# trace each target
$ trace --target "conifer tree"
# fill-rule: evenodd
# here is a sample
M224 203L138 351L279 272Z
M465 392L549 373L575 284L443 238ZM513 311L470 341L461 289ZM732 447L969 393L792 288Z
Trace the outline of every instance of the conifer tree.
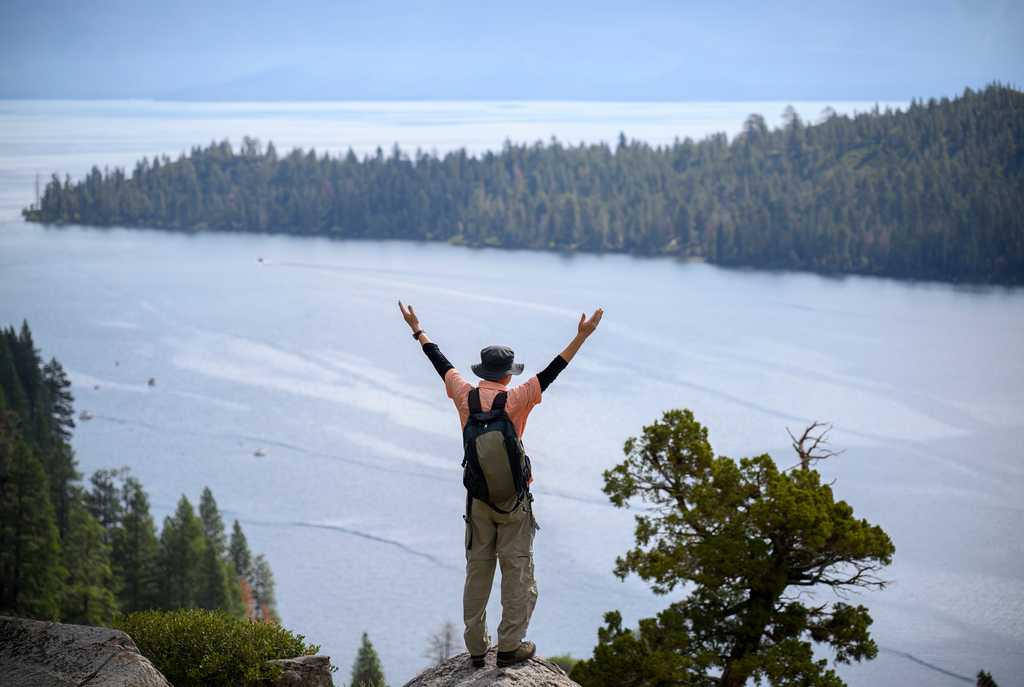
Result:
M642 619L637 629L624 628L619 612L608 612L592 659L576 664L571 677L585 687L659 687L670 674L673 684L744 686L751 680L810 687L840 687L844 684L825 659L814 656L814 643L828 645L837 664L874 658L879 650L868 632L872 620L866 607L833 600L810 600L806 594L813 588L843 591L884 588L879 571L891 562L895 547L883 529L855 516L848 503L835 500L831 487L811 465L836 454L825 449L824 431L814 435L817 423L794 442L800 469L780 470L768 454L738 460L713 454L705 429L689 410L672 410L624 444L625 461L604 473L605 491L614 505L625 508L633 499L645 505L636 517L636 545L616 562L615 574L623 578L633 572L650 583L656 593L667 594L686 585L686 596L675 600L655 618Z
M240 577L249 577L252 567L252 557L247 542L246 538L238 520L234 519L229 547L229 556L233 566L235 574Z
M104 531L104 540L108 545L112 543L116 529L120 526L124 505L122 500L123 495L117 481L124 477L128 471L127 467L118 469L101 469L94 472L90 479L91 488L84 496L85 504L93 516L100 524Z
M73 415L73 396L71 392L71 383L61 365L54 357L42 369L42 377L51 420L50 425L53 436L43 455L44 468L47 472L51 493L51 502L54 507L59 532L62 539L66 535L72 487L81 477L78 472L74 452L70 445L71 433L75 426Z
M74 420L73 397L71 390L71 383L63 367L54 357L42 369L43 380L50 403L49 413L52 419L52 425L58 437L64 441L70 441L75 424Z
M982 670L977 674L976 683L976 687L998 687L998 686L990 672Z
M217 553L215 547L206 540L199 565L199 587L196 600L199 607L211 610L235 610L235 606L231 601L231 596L238 586L229 580L227 567L224 560Z
M110 548L105 541L105 531L101 524L93 517L80 498L73 498L70 509L68 532L62 543L63 564L66 571L61 604L61 621L66 622L93 625L106 625L110 623L116 610L114 591L115 584L110 561Z
M5 389L5 398L8 408L14 412L20 423L28 421L30 414L29 401L22 384L16 365L12 345L18 345L12 329L5 329L0 340L0 388Z
M211 489L207 485L202 491L199 504L199 514L202 524L205 537L208 544L212 545L215 553L218 557L226 556L226 537L224 523Z
M169 609L197 607L201 575L201 563L205 545L201 522L195 515L192 505L185 495L181 496L173 516L165 518L160 538L161 595L163 607Z
M148 498L140 482L133 477L127 477L122 490L123 513L121 525L115 532L112 548L112 566L117 580L118 600L122 612L127 613L158 608L161 602L160 593L160 550L154 522L150 513Z
M56 621L59 615L64 573L60 558L60 542L53 509L49 499L49 488L43 467L30 448L14 431L16 417L0 410L0 612Z
M363 632L360 647L353 665L350 683L350 687L386 687L386 682L380 660L366 632Z
M63 540L67 532L69 522L69 513L75 485L82 478L77 469L77 463L72 447L65 441L61 440L45 451L44 468L47 474L50 487L50 498L55 511L55 515L59 533Z
M263 554L258 554L253 561L252 571L249 579L256 606L256 614L259 619L276 622L278 618L276 603L275 581L269 564Z

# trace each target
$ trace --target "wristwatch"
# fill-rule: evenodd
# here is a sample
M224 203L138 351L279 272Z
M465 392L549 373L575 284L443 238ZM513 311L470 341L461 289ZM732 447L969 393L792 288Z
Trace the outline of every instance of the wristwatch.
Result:
M414 339L418 340L419 336L425 332L421 329L415 331L412 335Z

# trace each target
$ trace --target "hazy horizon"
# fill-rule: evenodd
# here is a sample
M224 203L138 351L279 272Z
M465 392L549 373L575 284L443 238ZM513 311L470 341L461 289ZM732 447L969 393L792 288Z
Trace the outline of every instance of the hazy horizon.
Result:
M875 2L851 6L833 2L775 7L745 1L721 7L706 2L635 4L626 12L611 3L518 3L514 6L484 7L460 0L437 7L410 6L399 1L350 6L322 1L265 4L256 10L242 1L209 5L189 1L155 5L116 1L94 7L50 0L29 2L14 0L0 9L0 99L130 99L186 101L542 101L671 102L766 100L898 100L950 96L993 82L1024 84L1024 45L1014 34L1024 22L1024 6L1003 0L970 3L952 0L936 3L912 2L893 7Z

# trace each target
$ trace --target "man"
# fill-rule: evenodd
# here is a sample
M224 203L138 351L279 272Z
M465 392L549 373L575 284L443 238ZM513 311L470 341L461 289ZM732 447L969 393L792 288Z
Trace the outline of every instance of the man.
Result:
M505 666L531 658L536 652L535 643L523 640L537 599L533 559L533 538L537 525L532 513L532 496L517 500L510 512L468 496L466 523L466 576L463 599L465 628L464 638L474 666L483 668L490 641L486 625L486 608L497 562L500 562L502 618L498 627L497 666ZM466 381L424 332L413 307L398 303L403 317L444 382L448 396L454 403L464 428L469 419L471 405L477 403L481 406L473 412L489 411L496 397L503 398L505 412L521 440L528 416L533 407L541 402L542 394L573 358L586 339L595 331L604 314L599 307L590 318L581 315L576 336L546 368L516 387L508 388L513 375L521 374L525 366L515 362L513 350L502 346L488 346L481 351L481 363L472 365L473 372L482 379L475 395L473 385Z

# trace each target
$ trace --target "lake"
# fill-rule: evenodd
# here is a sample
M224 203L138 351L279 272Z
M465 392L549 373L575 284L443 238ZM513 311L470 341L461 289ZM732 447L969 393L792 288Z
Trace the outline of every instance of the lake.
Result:
M131 165L138 157L246 135L333 152L387 147L486 150L512 140L613 141L618 133L659 143L720 130L735 134L751 111L776 124L786 103L384 103L252 104L0 101L0 325L29 323L45 357L57 356L72 376L77 409L96 414L77 428L73 441L82 472L126 464L145 483L158 524L184 492L195 503L204 484L211 487L226 517L241 520L254 550L266 553L275 573L283 623L324 647L346 681L362 631L369 632L392 684L401 684L425 666L426 637L447 619L459 624L463 573L461 451L457 418L435 373L398 315L397 299L414 304L426 331L464 373L486 343L507 343L533 374L572 338L580 311L605 307L604 323L532 413L525 439L537 473L537 572L540 598L529 636L545 654L590 655L603 612L619 608L629 624L668 605L634 577L620 583L610 570L632 541L632 513L611 507L601 491L601 471L620 461L623 441L672 407L689 407L707 427L717 452L736 457L769 451L783 466L795 462L787 434L817 419L834 423L833 446L846 452L821 467L838 495L891 534L897 550L887 590L853 598L872 609L879 658L839 670L850 685L966 685L981 667L1006 687L1024 675L1024 466L1019 449L1024 420L1024 290L722 269L664 259L469 249L438 244L307 239L273 235L188 235L146 230L39 227L21 222L18 211L32 200L34 174L83 173L92 165ZM828 103L793 103L811 120ZM830 103L840 112L869 109L873 103ZM496 588L490 614L492 631L499 615Z

